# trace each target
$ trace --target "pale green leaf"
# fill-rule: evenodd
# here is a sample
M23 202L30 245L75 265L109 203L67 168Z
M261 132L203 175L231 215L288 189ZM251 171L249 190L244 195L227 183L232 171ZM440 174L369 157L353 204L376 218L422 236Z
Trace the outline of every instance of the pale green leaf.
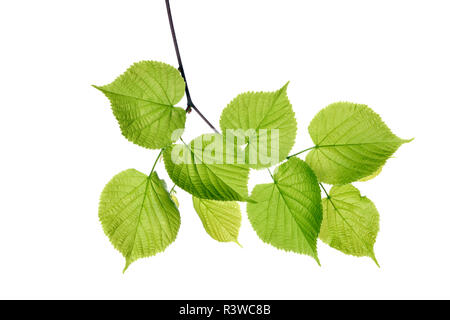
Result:
M143 147L153 149L160 149L178 140L185 126L186 116L185 110L174 106L184 97L185 83L178 70L169 65L153 61L142 61L133 65L123 74L110 84L101 87L93 86L105 94L110 100L113 112L119 123L123 135L132 142Z
M323 220L320 233L320 239L334 248L343 252L343 253L360 257L365 256L371 257L378 266L373 249L379 229L379 214L374 204L367 197L361 197L359 190L351 185L344 185L342 186L334 186L330 191L328 198L323 199Z
M178 199L175 194L176 194L175 186L175 184L169 192L170 196L172 200L175 204L178 209L179 207L179 203ZM162 158L161 156L160 160L160 162ZM167 190L167 187L166 188Z
M395 136L377 114L367 106L344 102L338 102L330 105L319 112L309 125L309 133L316 146L307 156L306 161L312 168L320 181L330 184L346 184L371 175L383 165L403 143L410 142Z
M250 222L260 238L265 242L282 249L312 256L319 263L317 252L317 240L322 220L322 214L321 195L317 179L310 167L303 161L297 158L292 158L278 167L273 175L274 183L258 185L254 188L251 197L256 203L247 203L247 211Z
M297 127L294 111L286 93L288 84L276 92L251 92L242 94L238 96L223 110L220 121L221 129L224 135L233 135L237 137L240 145L245 145L245 161L253 168L257 169L270 167L284 160L288 155L295 142Z
M99 208L99 217L105 233L109 238L114 247L123 254L126 259L125 271L131 263L140 258L152 256L162 251L175 240L180 226L180 215L178 210L155 171L150 177L133 169L129 169L118 174L106 185L102 193Z
M248 201L248 195L247 185L249 173L249 169L247 165L237 164L234 163L235 156L231 155L231 163L227 163L227 156L231 154L233 148L224 143L218 145L217 149L215 149L215 143L219 141L223 141L223 137L218 134L203 135L195 139L188 145L173 145L165 149L164 154L164 160L167 172L174 183L181 188L195 196L204 199L230 201Z
M238 236L241 223L241 214L239 205L237 202L227 201L221 201L202 199L193 196L193 204L196 211L199 216L206 231L212 238L220 242L234 242L240 245L238 241Z
M170 194L170 196L172 200L176 206L178 209L179 207L179 203L178 199L174 194Z

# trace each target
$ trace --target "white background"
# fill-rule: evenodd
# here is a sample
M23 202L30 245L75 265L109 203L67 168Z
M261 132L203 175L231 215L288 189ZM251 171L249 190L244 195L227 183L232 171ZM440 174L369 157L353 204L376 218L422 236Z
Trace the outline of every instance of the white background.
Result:
M234 96L247 90L274 90L291 80L288 93L297 115L299 127L295 152L311 146L306 127L317 111L330 103L343 100L367 104L380 114L393 131L402 138L416 137L415 142L402 146L376 180L356 186L376 204L381 216L381 227L375 249L381 270L370 259L347 256L319 242L320 268L310 257L282 252L262 243L250 226L242 204L243 223L239 240L245 248L216 242L205 233L188 194L178 191L182 224L177 240L162 254L135 262L123 276L124 259L110 244L98 221L97 208L100 192L112 176L125 169L134 168L148 173L158 152L132 145L122 136L105 97L89 85L109 83L134 62L146 59L160 60L175 65L176 61L163 0L16 1L0 2L0 142L0 298L91 298L206 299L397 298L450 298L449 257L448 150L450 103L450 1L379 0L375 1L350 1L172 0L172 7L187 75L195 103L214 124L218 125L221 111ZM187 119L186 140L211 130L193 112ZM268 173L252 172L251 183L269 181ZM167 178L163 164L159 164L156 171Z

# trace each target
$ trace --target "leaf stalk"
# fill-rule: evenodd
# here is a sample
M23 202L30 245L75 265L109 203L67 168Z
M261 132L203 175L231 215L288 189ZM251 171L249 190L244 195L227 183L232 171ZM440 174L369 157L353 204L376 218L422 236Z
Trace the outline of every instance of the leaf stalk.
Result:
M330 197L327 191L323 185L323 184L319 182L319 184L322 189L325 193L327 197L327 199L330 199Z
M303 153L311 150L317 148L316 146L312 147L306 149L294 154L287 157L286 159L288 160L293 157L294 157Z
M154 163L150 173L148 177L151 178L152 173L153 173L157 163L161 156L164 150L165 149L161 149Z

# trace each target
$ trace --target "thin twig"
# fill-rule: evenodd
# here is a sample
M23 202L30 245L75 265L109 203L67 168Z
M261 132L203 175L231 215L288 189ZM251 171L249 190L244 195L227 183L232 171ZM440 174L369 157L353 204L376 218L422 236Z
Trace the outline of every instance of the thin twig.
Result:
M200 111L195 105L192 100L189 89L183 66L180 52L175 31L169 0L165 0L170 27L173 41L177 57L179 68L178 68L185 82L185 89L187 100L187 107L186 112L190 112L191 109L195 110L200 117L207 123L209 127L219 134L219 132L208 120Z

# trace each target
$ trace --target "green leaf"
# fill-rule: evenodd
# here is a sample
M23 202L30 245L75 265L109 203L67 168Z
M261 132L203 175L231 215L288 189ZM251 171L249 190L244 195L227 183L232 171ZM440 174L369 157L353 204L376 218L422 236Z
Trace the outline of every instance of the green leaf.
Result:
M235 164L235 153L233 156L233 147L223 143L223 137L218 134L203 135L195 139L188 145L173 145L167 148L164 152L164 160L167 172L174 183L181 188L195 196L204 199L228 201L248 201L248 195L247 185L249 173L249 169L247 165ZM233 158L230 164L226 163L229 154Z
M321 194L316 176L305 162L297 158L292 158L278 167L273 175L274 183L258 185L254 188L251 197L257 203L247 203L247 211L250 222L260 238L265 242L282 249L312 256L320 265L317 253L317 240L322 220Z
M180 215L178 210L155 171L150 177L133 169L129 169L118 174L106 185L102 193L99 208L99 217L105 233L109 238L114 247L123 254L126 259L125 272L129 265L140 258L152 256L162 251L175 240L180 226Z
M241 223L241 214L239 205L237 202L225 201L221 201L202 199L193 196L193 204L196 211L199 216L206 231L212 238L220 242L234 242L240 245L238 241L238 236Z
M366 182L371 180L378 176L380 173L381 175L382 169L383 171L383 166L381 167L376 171L372 174L366 177L362 178L357 181L361 182Z
M367 106L344 102L338 102L330 105L319 112L309 125L309 133L316 146L307 156L306 161L312 168L320 181L330 184L345 184L359 180L372 174L380 168L394 153L402 144L411 141L401 139L394 135L377 114Z
M277 164L285 159L288 155L295 142L297 125L294 112L286 93L288 84L276 92L260 92L256 93L252 92L242 94L238 96L223 110L220 121L221 129L224 135L234 135L238 140L240 145L245 145L245 156L246 162L253 168L258 169L270 167Z
M123 135L132 142L143 147L153 149L160 149L178 140L185 126L186 116L185 109L173 106L184 97L185 83L178 70L169 65L153 61L143 61L134 64L128 70L109 85L101 86L93 86L105 94L110 100L113 112L119 123Z
M341 251L346 254L360 257L365 256L371 257L378 266L379 266L374 253L374 246L379 228L379 214L374 204L367 197L361 197L359 190L351 185L345 185L343 186L334 186L329 193L329 198L323 199L323 221L320 233L320 239L334 248Z

